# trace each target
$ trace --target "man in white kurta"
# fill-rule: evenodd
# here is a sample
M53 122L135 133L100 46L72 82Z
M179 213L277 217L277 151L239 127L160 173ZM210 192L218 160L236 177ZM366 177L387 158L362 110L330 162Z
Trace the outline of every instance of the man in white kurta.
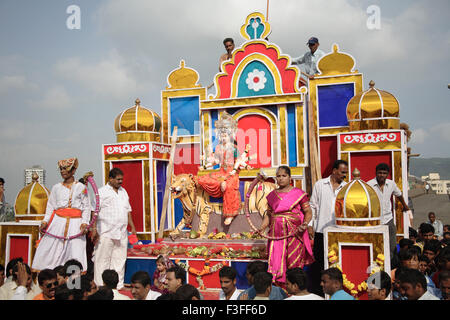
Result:
M100 205L100 209L96 224L96 229L99 239L96 245L93 258L94 264L94 280L98 286L103 286L102 274L104 270L113 269L119 274L119 281L117 287L119 289L123 288L128 241L128 236L127 227L129 223L134 234L136 233L134 225L131 219L131 206L129 202L129 197L125 189L121 186L123 179L123 172L117 168L113 168L109 174L109 181L106 185L99 189Z
M79 234L82 224L89 225L91 211L85 185L76 181L69 188L60 183L53 186L47 204L46 213L43 222L48 223L47 232L57 236L63 236L70 237ZM37 248L32 267L33 270L53 269L71 259L76 259L83 265L83 271L87 271L86 246L86 238L84 234L76 238L69 240L64 240L45 234L41 239ZM79 209L81 212L81 218L73 218L63 217L53 213L56 209L68 208Z

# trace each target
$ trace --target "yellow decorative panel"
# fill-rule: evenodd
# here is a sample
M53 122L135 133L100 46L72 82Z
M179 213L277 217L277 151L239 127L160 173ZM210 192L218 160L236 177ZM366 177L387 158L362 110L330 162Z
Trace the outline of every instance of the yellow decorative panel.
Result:
M366 143L341 144L341 151L350 152L348 151L353 151L384 150L397 150L401 149L401 142L399 141L393 142L382 142L370 144Z

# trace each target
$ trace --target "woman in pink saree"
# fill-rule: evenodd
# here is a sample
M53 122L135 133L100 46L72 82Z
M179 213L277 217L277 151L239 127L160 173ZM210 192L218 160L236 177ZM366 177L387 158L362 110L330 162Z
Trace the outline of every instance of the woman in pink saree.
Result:
M268 227L268 236L277 240L268 239L267 249L269 258L268 262L269 266L268 270L273 276L273 281L284 288L286 281L286 273L287 269L298 267L302 268L306 265L310 264L314 261L313 254L307 227L312 217L312 212L309 206L309 199L307 193L290 185L291 177L290 168L286 166L281 166L277 169L276 178L279 188L272 191L267 197L269 209L264 217L260 231L261 232Z

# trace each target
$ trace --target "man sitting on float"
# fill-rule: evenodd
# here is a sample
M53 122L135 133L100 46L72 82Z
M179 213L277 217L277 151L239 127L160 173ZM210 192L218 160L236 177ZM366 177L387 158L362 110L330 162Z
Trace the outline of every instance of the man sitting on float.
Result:
M233 119L231 115L224 111L221 118L215 122L216 134L219 140L214 152L210 146L206 162L199 170L211 169L217 164L221 165L219 171L215 171L198 177L198 183L210 196L218 198L223 197L223 215L225 218L224 224L229 225L238 213L241 205L241 199L239 191L239 170L242 168L249 168L247 163L251 159L248 156L249 146L247 145L244 153L239 158L239 153L237 147L237 143L235 139L237 131L237 121Z

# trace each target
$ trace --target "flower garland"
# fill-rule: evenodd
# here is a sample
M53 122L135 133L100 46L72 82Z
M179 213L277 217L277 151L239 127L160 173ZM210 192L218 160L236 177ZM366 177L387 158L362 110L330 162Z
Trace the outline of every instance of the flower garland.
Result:
M330 250L328 253L328 260L330 267L334 267L339 269L342 273L343 279L343 283L344 287L348 289L351 295L356 296L368 290L368 286L366 280L361 282L360 284L356 285L348 279L346 275L343 271L341 267L338 263L338 258L334 250ZM384 262L385 258L383 254L378 254L374 264L372 263L370 276L377 272L384 270Z
M207 259L205 259L205 263L203 269L199 270L195 268L189 266L185 263L180 263L178 258L175 262L186 271L192 274L196 275L196 279L199 284L199 289L203 290L207 289L206 288L202 279L202 276L214 273L221 269L224 265L222 262L210 267L210 261L207 257Z

